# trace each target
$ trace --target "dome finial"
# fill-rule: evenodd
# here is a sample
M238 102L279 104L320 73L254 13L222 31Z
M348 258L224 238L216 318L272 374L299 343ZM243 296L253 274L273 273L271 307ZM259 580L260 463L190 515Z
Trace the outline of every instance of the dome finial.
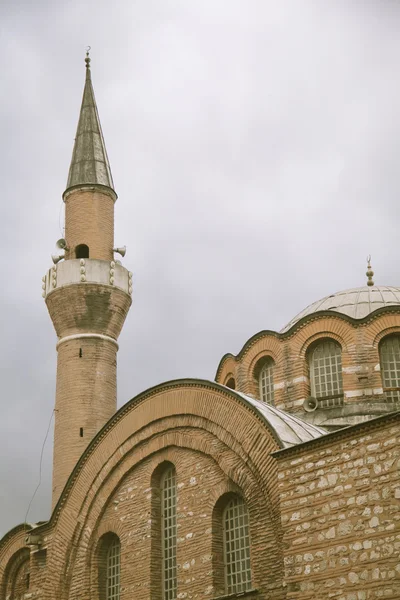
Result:
M367 258L367 263L368 263L367 267L367 271L366 274L368 278L367 282L367 286L372 287L374 284L374 282L372 278L374 274L371 267L371 256L370 254Z

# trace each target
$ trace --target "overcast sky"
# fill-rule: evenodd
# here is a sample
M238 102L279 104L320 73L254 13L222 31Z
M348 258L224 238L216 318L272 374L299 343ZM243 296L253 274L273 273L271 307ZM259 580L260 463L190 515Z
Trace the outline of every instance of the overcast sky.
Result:
M63 224L62 192L65 188L83 89L85 47L91 45L93 83L116 189L116 245L128 245L124 265L134 272L133 304L120 339L118 371L118 406L158 382L181 377L213 378L220 359L225 352L237 353L248 338L262 329L279 329L308 304L338 290L365 285L366 255L371 254L376 284L399 286L400 102L400 2L393 0L119 0L53 2L12 0L2 3L0 19L1 93L0 97L1 183L1 302L0 535L22 522L39 477L40 452L54 405L56 366L56 337L41 294L41 277L49 267ZM44 451L42 483L28 516L30 522L50 518L52 429Z

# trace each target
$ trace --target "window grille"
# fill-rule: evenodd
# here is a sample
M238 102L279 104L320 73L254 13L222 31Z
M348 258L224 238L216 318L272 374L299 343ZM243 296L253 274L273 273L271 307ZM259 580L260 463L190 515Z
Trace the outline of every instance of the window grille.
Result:
M383 340L380 347L382 378L383 387L386 395L386 399L390 402L396 402L400 401L400 336L392 336Z
M325 340L316 346L311 355L310 365L311 385L311 395L320 399L332 399L320 402L320 406L330 406L342 404L343 400L342 366L341 359L341 347L335 342L331 340Z
M114 538L110 544L107 553L107 591L106 600L119 600L120 596L120 542L118 538Z
M234 497L227 505L223 513L224 548L226 591L227 594L238 593L251 589L250 543L249 534L249 520L247 507L243 499L239 497Z
M164 600L175 600L177 591L176 547L177 541L176 512L176 478L175 469L172 467L167 470L164 475L161 482L161 513L163 570L162 568L163 594Z
M259 387L260 399L265 402L269 404L274 405L274 393L273 372L274 364L271 358L264 365L261 370L259 376Z
M29 589L30 581L30 564L29 559L23 562L23 563L18 569L15 576L13 589L14 595L13 593L12 598L24 598L25 594Z

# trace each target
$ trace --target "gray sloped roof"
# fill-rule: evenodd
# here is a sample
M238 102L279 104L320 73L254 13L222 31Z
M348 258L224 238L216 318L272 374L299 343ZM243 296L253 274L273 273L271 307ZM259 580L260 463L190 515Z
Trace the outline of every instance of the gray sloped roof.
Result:
M246 402L250 404L266 419L281 441L284 448L290 447L314 439L318 438L327 433L327 431L304 421L299 418L289 414L266 403L251 397L235 390L230 390L243 398Z
M109 187L114 191L114 186L109 162L107 154L96 103L91 78L90 65L89 67L90 59L86 58L86 78L78 125L75 139L72 158L67 183L67 189L74 186L88 184L97 184Z
M400 287L384 286L375 286L369 287L365 286L341 291L326 297L311 304L293 318L281 331L282 334L287 331L300 320L305 317L321 311L330 311L346 315L355 319L361 319L366 317L377 309L393 306L400 306Z

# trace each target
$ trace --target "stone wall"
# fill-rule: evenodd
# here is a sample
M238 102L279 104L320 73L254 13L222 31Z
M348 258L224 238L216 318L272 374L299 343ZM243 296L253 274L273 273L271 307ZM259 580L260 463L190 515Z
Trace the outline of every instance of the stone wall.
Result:
M324 600L331 597L340 600L371 600L381 598L396 600L400 597L400 412L330 434L323 438L294 448L275 453L278 464L285 572L288 600Z

